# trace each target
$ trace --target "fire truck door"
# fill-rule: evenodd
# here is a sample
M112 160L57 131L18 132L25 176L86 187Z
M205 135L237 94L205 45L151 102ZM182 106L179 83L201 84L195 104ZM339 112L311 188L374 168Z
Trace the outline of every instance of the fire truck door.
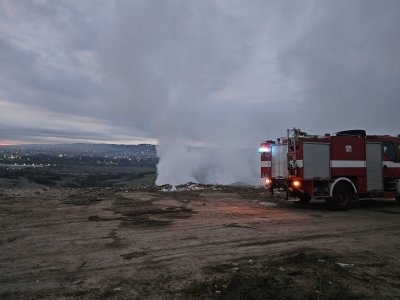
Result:
M276 145L272 145L271 147L272 155L272 176L273 178L282 177L287 177L288 175L287 162L287 145L285 144L280 144Z
M303 154L304 176L305 179L313 179L315 178L326 179L330 178L330 145L326 143L303 143Z
M366 157L367 179L367 191L371 192L372 191L382 191L383 187L382 163L382 152L380 143L366 143Z

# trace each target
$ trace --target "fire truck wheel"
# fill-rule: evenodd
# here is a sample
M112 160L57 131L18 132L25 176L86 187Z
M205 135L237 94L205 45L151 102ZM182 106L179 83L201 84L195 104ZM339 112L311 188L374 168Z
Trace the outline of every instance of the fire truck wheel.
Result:
M397 195L396 198L395 198L397 203L400 204L400 195Z
M307 193L304 194L299 197L298 203L303 204L309 203L311 199L310 195Z
M353 196L353 192L350 186L346 183L342 182L338 182L334 188L332 196L328 201L328 204L331 209L336 210L344 210L348 209L351 203Z

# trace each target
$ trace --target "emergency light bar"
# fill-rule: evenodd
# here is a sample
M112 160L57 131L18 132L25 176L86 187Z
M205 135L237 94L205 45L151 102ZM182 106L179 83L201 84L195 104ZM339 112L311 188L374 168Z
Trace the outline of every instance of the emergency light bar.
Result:
M269 147L260 147L258 150L259 153L267 153L271 151L271 148Z

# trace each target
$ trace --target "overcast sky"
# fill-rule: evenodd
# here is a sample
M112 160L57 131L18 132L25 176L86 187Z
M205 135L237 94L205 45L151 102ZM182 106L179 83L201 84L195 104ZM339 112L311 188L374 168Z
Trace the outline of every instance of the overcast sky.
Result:
M183 144L238 147L257 146L261 140L285 135L286 128L295 126L314 134L360 128L372 133L395 134L400 133L398 118L400 110L400 0L301 1L231 0L208 1L204 0L104 0L28 1L0 0L0 143L105 142L109 143L176 142Z

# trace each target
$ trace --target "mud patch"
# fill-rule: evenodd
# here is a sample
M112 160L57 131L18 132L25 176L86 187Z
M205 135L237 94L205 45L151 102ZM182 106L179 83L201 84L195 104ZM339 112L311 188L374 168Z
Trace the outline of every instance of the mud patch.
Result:
M106 247L113 248L123 248L125 246L122 241L122 239L118 237L117 232L114 230L112 230L108 236L107 238L111 238L112 240L112 242L106 244Z
M172 220L170 220L152 219L151 217L138 217L134 218L126 218L122 219L122 223L121 223L120 227L134 228L141 227L153 227L170 225L172 222Z
M384 213L387 214L400 214L400 212L398 211L389 210L381 209L366 208L365 210L371 211Z
M140 199L120 197L113 202L112 209L116 215L121 215L115 219L122 221L120 225L121 227L134 228L142 227L143 228L149 227L166 226L172 224L174 220L179 219L190 218L194 212L193 209L189 208L183 203L176 200L167 199L165 202L161 201L156 197L146 200ZM166 204L173 204L173 206L166 206Z
M95 216L90 216L88 217L88 221L93 221L97 222L104 221L110 221L113 219L110 219L98 216L99 215L93 215Z
M126 254L119 255L122 257L126 260L131 260L133 258L141 257L145 255L146 255L146 253L141 251L137 251L139 252L133 252Z
M203 198L200 192L188 191L180 191L178 192L160 192L159 195L160 198L166 198L167 195L170 200L171 200L179 202L184 205L192 201L201 201Z
M243 187L241 188L236 188L237 192L238 195L243 198L248 199L253 199L260 200L267 199L271 198L269 192L263 188L255 189L257 188L247 187Z
M246 224L230 223L226 223L228 224L223 224L224 227L234 227L241 228L256 229L256 227Z
M64 203L67 204L77 206L87 206L96 204L104 200L104 198L101 198L95 195L70 195L65 199Z

